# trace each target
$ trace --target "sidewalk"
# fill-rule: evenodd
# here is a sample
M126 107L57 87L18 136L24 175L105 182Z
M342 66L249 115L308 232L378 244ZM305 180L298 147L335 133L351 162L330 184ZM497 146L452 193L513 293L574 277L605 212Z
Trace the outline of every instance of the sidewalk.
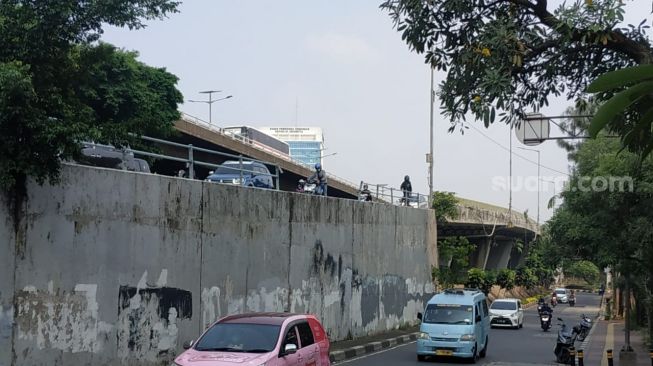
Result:
M624 347L624 335L625 329L623 320L615 321L609 321L601 320L595 326L594 333L592 334L587 347L584 351L585 357L584 356L585 365L590 366L600 365L603 366L608 366L606 351L612 348L613 354L614 365L620 365L619 352ZM633 364L637 366L651 366L651 359L642 333L638 331L631 331L631 338L630 342L636 356L636 360Z

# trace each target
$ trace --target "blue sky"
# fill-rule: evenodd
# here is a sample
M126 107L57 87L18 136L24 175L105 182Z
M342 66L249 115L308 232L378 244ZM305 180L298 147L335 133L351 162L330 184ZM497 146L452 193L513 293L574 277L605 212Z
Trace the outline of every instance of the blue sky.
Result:
M264 126L302 125L323 127L328 152L338 154L324 159L327 172L358 182L362 180L398 186L406 173L411 176L415 191L428 192L425 155L428 151L429 73L422 56L411 52L394 29L387 13L378 8L380 1L352 0L189 0L183 2L179 12L162 21L152 21L145 30L107 29L103 39L118 46L140 52L140 60L151 65L165 67L180 78L178 86L186 99L202 99L199 90L217 89L234 98L213 104L213 123L220 126L239 125ZM436 158L435 189L455 192L461 196L508 207L508 191L495 188L492 183L494 176L507 176L509 171L509 154L505 149L509 144L508 126L497 124L485 129L480 122L475 125L481 132L470 128L464 135L447 133L449 123L436 111ZM542 169L542 175L553 178L568 170L566 155L551 141L540 146L542 165L555 170ZM513 193L513 207L534 217L537 210L537 192L520 190ZM513 154L513 175L532 176L537 175L537 165ZM180 110L208 121L208 108L205 104L185 103ZM544 184L540 200L542 219L551 216L545 204L553 194L552 184ZM650 12L650 2L637 0L628 15L633 18ZM560 98L543 112L549 115L562 113L570 103ZM537 161L537 153L514 149L515 154ZM513 147L521 146L515 139Z

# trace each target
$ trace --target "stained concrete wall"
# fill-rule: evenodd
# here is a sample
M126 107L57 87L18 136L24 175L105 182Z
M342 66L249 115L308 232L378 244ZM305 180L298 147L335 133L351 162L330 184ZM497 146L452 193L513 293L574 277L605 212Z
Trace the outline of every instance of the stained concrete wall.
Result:
M0 259L0 365L136 364L143 365L165 364L178 352L184 340L193 339L211 322L224 315L248 311L285 311L317 313L333 340L383 331L413 322L433 291L429 268L437 262L435 220L431 211L263 190L240 188L160 176L66 165L59 186L29 184L27 201L20 225L15 227L4 203L0 212L0 234L2 255Z

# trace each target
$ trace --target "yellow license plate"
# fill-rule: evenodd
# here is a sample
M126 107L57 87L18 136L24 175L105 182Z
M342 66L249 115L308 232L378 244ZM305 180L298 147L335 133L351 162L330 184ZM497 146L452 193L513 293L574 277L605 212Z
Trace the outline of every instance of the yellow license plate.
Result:
M453 351L449 350L436 350L436 355L439 356L451 356L453 355Z

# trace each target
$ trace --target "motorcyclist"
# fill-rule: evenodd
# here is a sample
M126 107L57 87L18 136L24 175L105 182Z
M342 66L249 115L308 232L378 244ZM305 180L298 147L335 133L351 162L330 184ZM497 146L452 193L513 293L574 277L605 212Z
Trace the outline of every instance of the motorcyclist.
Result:
M547 313L552 314L553 312L552 308L545 302L543 298L539 299L542 301L541 305L541 309L538 305L540 315L541 314L544 313Z
M327 196L327 176L320 163L316 163L314 167L316 172L307 180L310 182L315 182L318 186L318 194L321 195Z
M306 183L304 179L300 179L298 182L297 189L296 187L296 192L303 193L305 191L305 187Z
M372 201L372 194L370 190L369 189L367 184L365 184L364 183L363 188L360 193L363 198L364 198L364 201Z
M402 203L403 203L407 206L409 206L410 198L412 191L412 185L410 181L410 179L408 175L406 175L400 187L403 193Z

